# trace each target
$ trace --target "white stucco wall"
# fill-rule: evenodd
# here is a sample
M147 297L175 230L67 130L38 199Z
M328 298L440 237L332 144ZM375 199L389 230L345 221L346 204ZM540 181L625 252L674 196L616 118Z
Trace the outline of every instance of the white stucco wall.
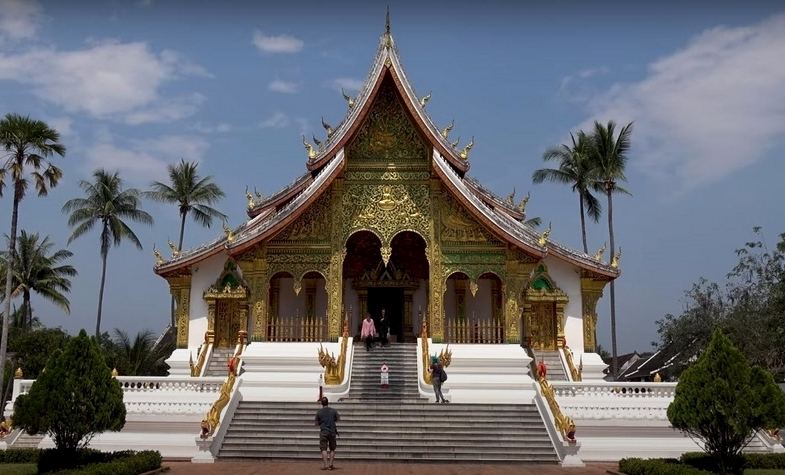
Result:
M582 308L580 284L580 272L578 268L562 261L556 259L548 255L544 261L549 274L559 288L568 295L569 301L565 309L565 337L568 345L576 355L583 353L583 331Z
M195 350L202 342L208 327L207 320L208 309L207 302L203 299L203 294L209 287L215 283L223 270L227 257L226 253L222 253L211 257L201 262L192 270L192 274L190 298L190 312L188 348Z

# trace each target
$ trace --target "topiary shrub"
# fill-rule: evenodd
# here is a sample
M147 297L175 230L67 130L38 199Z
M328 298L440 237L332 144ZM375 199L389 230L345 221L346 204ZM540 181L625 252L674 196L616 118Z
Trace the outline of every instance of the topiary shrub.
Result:
M770 373L758 367L750 367L746 359L720 331L716 330L709 345L695 364L683 372L675 391L675 398L666 411L671 424L693 438L702 441L705 451L715 460L717 471L722 474L741 473L745 462L740 452L749 442L756 431L785 425L785 395L774 382Z
M45 370L33 384L28 394L19 396L14 405L14 425L23 429L30 434L49 433L64 460L74 458L76 450L89 442L93 435L107 430L118 431L124 426L126 413L120 384L111 375L111 370L107 367L96 343L82 330L77 337L71 339L62 352L56 351L49 360Z
M619 471L627 475L709 475L714 472L702 470L698 468L679 463L677 459L651 459L627 458L619 461Z
M22 464L37 463L40 454L40 450L35 448L28 448L18 449L10 448L12 449L0 450L0 464Z
M161 468L162 458L159 452L155 451L146 451L136 452L127 451L108 454L109 461L87 464L68 470L56 471L57 475L136 475L152 471ZM39 465L39 473L43 473L41 471Z

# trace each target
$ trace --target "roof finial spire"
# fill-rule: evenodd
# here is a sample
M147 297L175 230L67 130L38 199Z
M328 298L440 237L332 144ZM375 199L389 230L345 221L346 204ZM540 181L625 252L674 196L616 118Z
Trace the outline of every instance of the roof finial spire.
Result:
M383 43L385 48L392 48L393 44L392 36L391 34L390 19L389 4L387 7L386 18L385 31L383 37Z

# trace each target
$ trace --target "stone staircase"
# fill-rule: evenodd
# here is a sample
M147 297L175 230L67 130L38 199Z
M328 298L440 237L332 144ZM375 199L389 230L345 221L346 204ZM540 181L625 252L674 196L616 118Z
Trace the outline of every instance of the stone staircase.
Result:
M213 376L226 377L228 370L228 360L234 353L234 348L218 348L214 347L210 356L204 376Z
M22 430L16 437L10 445L10 447L15 449L32 448L38 448L39 443L43 440L44 436L43 434L39 434L31 435Z
M558 351L534 351L534 354L537 359L537 364L540 360L545 363L547 370L547 379L550 381L569 381L567 374Z
M369 353L360 344L355 347L349 395L341 401L329 403L340 413L337 460L394 461L491 462L557 463L558 459L535 404L506 405L502 404L434 404L419 396L417 389L416 348L415 344L393 344L385 348L375 348ZM320 405L316 403L268 402L241 401L236 410L218 455L222 459L319 459L318 428L314 426L314 417ZM390 368L390 388L380 389L379 368L384 361Z
M391 344L386 347L377 347L367 352L363 343L357 343L354 348L351 382L349 395L344 401L348 402L371 401L386 402L384 401L397 402L405 401L412 402L417 402L421 400L418 390L417 381L417 351L415 343ZM389 368L389 388L380 388L380 367L386 363Z

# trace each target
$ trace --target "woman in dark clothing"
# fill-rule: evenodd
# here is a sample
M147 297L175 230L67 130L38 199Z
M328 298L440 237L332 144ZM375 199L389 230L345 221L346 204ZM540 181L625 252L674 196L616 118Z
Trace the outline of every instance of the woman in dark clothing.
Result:
M387 346L389 341L388 339L389 327L389 322L386 317L385 313L385 309L382 309L380 317L377 328L379 335L379 339L383 346Z

